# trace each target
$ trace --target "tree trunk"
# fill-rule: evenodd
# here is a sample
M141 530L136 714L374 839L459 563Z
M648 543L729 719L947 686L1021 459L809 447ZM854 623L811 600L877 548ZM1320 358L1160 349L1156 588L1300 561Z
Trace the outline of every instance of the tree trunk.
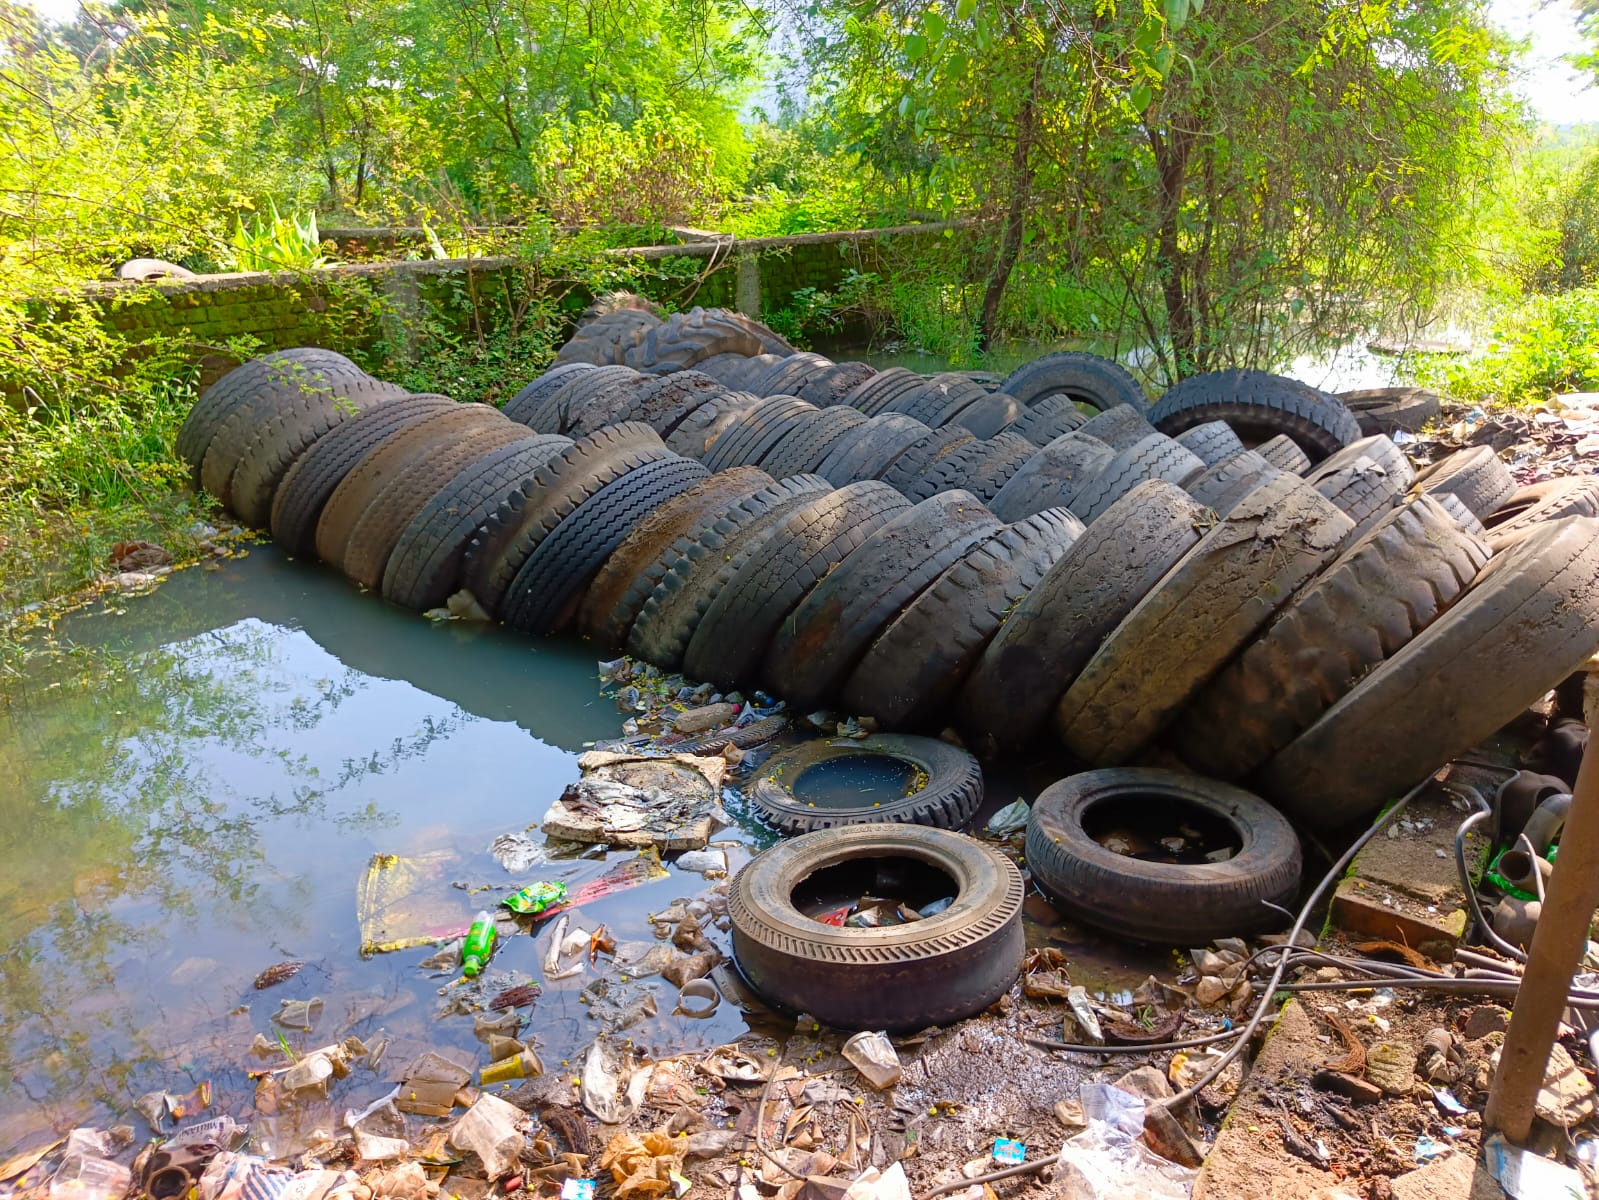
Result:
M978 349L987 349L994 336L1001 299L1022 247L1033 176L1031 152L1036 140L1037 110L1042 71L1042 58L1035 63L1029 87L1018 112L1016 141L1012 156L1011 193L999 247L987 280L978 332Z
M1157 213L1158 221L1154 258L1167 318L1167 332L1172 345L1173 383L1191 375L1196 371L1195 320L1189 293L1185 286L1186 256L1180 245L1179 222L1189 156L1193 145L1193 135L1173 123L1164 135L1146 119L1145 130L1154 158L1158 179Z

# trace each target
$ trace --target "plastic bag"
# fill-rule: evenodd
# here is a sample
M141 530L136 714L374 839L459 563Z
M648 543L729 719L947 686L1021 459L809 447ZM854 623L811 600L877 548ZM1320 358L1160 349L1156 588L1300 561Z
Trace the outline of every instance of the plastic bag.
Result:
M480 1095L469 1111L454 1124L449 1135L450 1144L460 1150L476 1153L482 1162L488 1179L495 1180L505 1175L517 1162L524 1142L523 1129L527 1122L526 1113L494 1095Z
M1086 1129L1063 1143L1057 1171L1057 1194L1068 1200L1188 1200L1197 1171L1171 1163L1155 1154L1122 1129L1092 1118ZM1114 1093L1120 1090L1103 1084L1082 1088L1085 1113L1095 1101L1089 1097L1091 1087ZM1132 1109L1122 1101L1112 1098L1118 1121L1125 1123ZM1141 1122L1142 1103L1129 1096L1137 1105Z
M1079 1100L1085 1121L1091 1126L1096 1120L1133 1139L1139 1138L1144 1128L1145 1106L1141 1098L1112 1084L1094 1083L1082 1085L1079 1092Z

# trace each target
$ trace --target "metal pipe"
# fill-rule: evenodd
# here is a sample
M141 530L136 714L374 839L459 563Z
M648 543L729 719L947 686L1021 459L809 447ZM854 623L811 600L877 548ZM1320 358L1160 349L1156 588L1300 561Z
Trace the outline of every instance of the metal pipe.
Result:
M1547 798L1538 805L1522 830L1522 835L1531 843L1533 855L1541 859L1565 824L1572 802L1572 796L1568 794L1558 794Z
M1534 1098L1541 1087L1569 988L1585 950L1590 919L1599 903L1599 761L1590 742L1582 758L1561 842L1561 851L1548 887L1543 913L1533 936L1521 984L1484 1115L1485 1126L1499 1129L1510 1142L1524 1145L1532 1127ZM1591 669L1584 687L1590 730L1599 711L1599 677Z

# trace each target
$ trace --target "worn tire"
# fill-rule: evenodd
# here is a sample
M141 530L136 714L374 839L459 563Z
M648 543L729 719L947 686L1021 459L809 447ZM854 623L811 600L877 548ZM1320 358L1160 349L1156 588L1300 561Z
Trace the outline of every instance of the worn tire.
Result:
M835 364L810 377L795 394L810 403L823 408L841 404L844 397L877 373L876 369L863 362L852 361Z
M970 492L948 491L893 515L822 579L784 620L766 650L761 676L768 690L803 712L832 697L883 628L977 541L997 531L1001 524Z
M1038 449L1019 435L1002 432L994 437L978 444L986 446L986 452L968 462L962 479L955 485L971 492L985 503L990 502L1028 460L1038 453Z
M836 365L832 360L816 353L802 352L774 361L770 367L752 377L746 387L755 394L767 397L782 395L792 396L814 376Z
M1157 433L1120 452L1099 470L1068 502L1068 507L1086 523L1091 523L1137 484L1152 479L1160 479L1180 486L1205 471L1204 462L1174 439Z
M728 390L718 380L697 370L687 370L649 380L638 392L626 419L640 421L647 424L666 440L687 418L704 404Z
M811 740L775 754L760 766L759 774L748 787L748 796L766 822L785 834L796 835L834 827L891 822L899 822L953 830L962 827L980 807L984 796L982 769L976 758L964 750L937 739L910 735L880 734L861 739L841 738ZM859 803L838 806L818 805L800 800L793 791L807 770L816 766L865 756L886 757L910 764L926 783L909 795L884 799L863 791Z
M942 491L968 487L968 481L983 468L985 460L997 450L992 440L975 439L954 447L927 464L918 475L904 483L900 490L909 498L915 501L924 500ZM1019 470L1022 461L1021 452L1015 450L1016 441L1030 445L1018 437L1015 442L1007 443L998 448L1004 456L1018 458L1013 468Z
M537 468L572 446L572 440L558 435L540 435L527 431L521 439L480 457L462 468L448 486L428 500L398 538L383 572L382 593L387 600L418 612L439 607L459 588L462 558L474 533L506 498L530 481Z
M1414 387L1393 387L1350 390L1338 393L1338 397L1354 414L1363 433L1368 435L1392 433L1401 430L1416 433L1429 421L1438 416L1441 409L1441 399L1435 393Z
M968 429L980 438L990 439L1007 429L1027 411L1014 397L1001 392L986 394L962 410L950 422ZM1025 440L1025 435L1016 433Z
M605 646L622 647L641 609L671 563L665 556L676 541L696 531L734 505L747 500L775 482L766 472L754 467L738 467L700 480L650 513L631 530L612 553L588 587L577 616L578 631Z
M1064 351L1046 355L1015 369L1000 388L1030 408L1053 395L1066 395L1076 404L1103 411L1122 405L1129 405L1140 411L1147 407L1147 400L1137 380L1114 360L1082 352Z
M1516 490L1514 478L1490 446L1478 446L1452 454L1422 470L1415 478L1414 486L1421 491L1433 494L1448 492L1455 494L1480 519L1485 519L1509 500Z
M1046 397L1027 409L1022 416L1007 427L1007 431L1017 433L1042 448L1058 437L1081 428L1089 419L1066 394Z
M1164 481L1147 481L1136 486L1073 542L999 627L957 694L957 726L982 753L1027 743L1040 732L1057 702L1115 627L1200 539L1200 508L1182 490Z
M1320 474L1312 484L1318 492L1331 501L1356 524L1350 539L1357 539L1402 502L1405 489L1402 483L1372 459L1362 456L1333 472Z
M679 456L672 456L645 463L610 483L585 500L534 546L504 594L500 607L501 619L512 628L541 635L559 632L569 624L587 586L628 533L650 513L710 475L701 462Z
M1119 452L1133 447L1158 431L1148 421L1141 410L1125 404L1099 412L1077 429L1080 434L1094 437Z
M744 391L730 391L710 398L690 412L665 439L668 447L677 453L705 461L711 449L725 432L734 426L742 415L761 401L759 397Z
M432 415L454 408L456 402L441 396L423 394L399 397L338 424L301 454L284 476L274 494L268 523L274 540L291 555L305 557L314 554L316 530L325 505L343 479L390 436Z
M1255 451L1242 450L1224 459L1189 481L1184 487L1195 500L1221 517L1225 517L1236 503L1267 480L1287 473L1274 466Z
M685 649L709 607L751 554L769 538L778 522L791 511L832 490L826 480L813 475L778 481L730 507L692 533L678 538L661 557L666 567L640 609L626 640L629 653L664 669L675 670L681 665Z
M527 409L521 423L540 433L574 436L570 431L588 411L595 398L606 393L615 386L640 381L641 374L629 367L618 365L606 365L565 375L565 383L548 392L537 406Z
M816 498L786 515L714 599L684 653L684 673L728 687L751 680L774 634L812 588L881 526L910 505L902 496L878 481L862 481Z
M1184 760L1200 771L1222 779L1240 779L1258 768L1440 615L1464 592L1490 557L1488 546L1465 530L1432 498L1420 495L1382 519L1303 590L1246 649L1200 691L1173 727L1172 743Z
M1056 706L1056 726L1068 748L1082 760L1097 766L1118 766L1158 735L1181 707L1335 554L1353 529L1350 519L1299 479L1284 475L1265 482L1220 519L1132 610L1100 646Z
M1286 473L1301 475L1312 468L1312 463L1310 458L1293 439L1286 435L1277 435L1253 447L1254 451L1272 465Z
M1486 566L1470 589L1442 617L1366 677L1278 755L1259 774L1264 793L1288 813L1317 830L1327 830L1365 816L1448 761L1495 733L1599 650L1599 517L1569 517L1545 524Z
M795 427L778 442L762 459L761 466L775 479L798 474L815 472L837 444L869 419L856 410L839 405L803 415Z
M1486 539L1486 529L1483 523L1455 494L1448 492L1441 492L1431 496L1439 502L1460 527L1475 535Z
M970 431L959 425L948 425L922 433L877 476L901 492L934 463L961 446L977 440Z
M718 440L703 460L713 472L739 465L759 465L762 457L787 433L794 429L803 415L818 411L811 405L788 394L768 397L744 413Z
M1187 378L1166 392L1150 411L1149 419L1161 431L1173 436L1194 426L1217 419L1228 423L1248 446L1281 434L1289 435L1313 461L1320 461L1362 436L1354 415L1337 397L1291 379L1261 371L1234 369L1207 373Z
M728 896L733 956L742 975L767 1002L838 1028L910 1032L955 1022L978 1013L1007 993L1019 974L1024 946L1021 916L1024 888L1020 872L1007 858L974 839L930 827L877 824L822 831L785 841L756 857L735 876ZM830 927L805 916L794 907L794 892L815 872L855 861L910 858L954 881L955 902L941 914L899 926L866 930Z
M955 418L972 405L981 401L987 394L981 386L967 376L946 372L932 377L918 388L903 394L884 411L898 413L909 416L932 428L955 422Z
M657 375L688 369L713 356L728 353L758 354L768 349L765 339L756 332L748 318L722 309L707 309L696 306L685 313L674 313L647 330L639 344L624 351L622 361L631 367Z
M990 506L1000 519L1013 522L1049 508L1065 507L1109 465L1116 453L1095 437L1077 431L1063 434L1030 456L995 495Z
M577 373L595 370L594 365L586 362L569 362L553 365L540 376L518 391L500 407L506 417L520 424L527 424L527 418L539 409L548 398L574 382Z
M1224 459L1245 449L1240 439L1225 422L1213 421L1197 425L1179 434L1175 439L1202 460L1206 467L1212 467Z
M1082 523L1062 507L1038 512L977 542L893 620L869 647L842 690L844 711L874 718L889 727L902 728L947 723L947 707L1009 612L1022 602L1083 531Z
M1026 860L1035 880L1069 917L1123 938L1163 946L1200 947L1223 937L1246 936L1282 926L1282 908L1296 899L1302 867L1300 844L1288 820L1259 797L1233 786L1174 771L1144 768L1087 771L1050 785L1035 800L1025 840ZM1238 853L1223 862L1192 864L1151 862L1114 852L1093 839L1086 825L1094 809L1146 810L1153 804L1195 809L1226 825L1241 844Z
M1324 478L1364 458L1368 458L1384 470L1403 489L1409 487L1416 477L1414 468L1401 449L1386 435L1370 435L1357 440L1301 474L1314 485Z
M903 395L914 389L920 388L925 381L918 375L903 368L894 367L881 371L858 386L843 397L841 403L859 410L870 416L878 416Z
M217 430L239 405L246 403L263 388L293 388L297 391L315 390L314 382L335 378L366 378L365 373L344 355L314 347L302 347L278 351L253 359L226 373L203 391L176 434L175 449L197 478L207 449Z
M1541 524L1568 516L1599 516L1599 477L1590 475L1554 479L1520 488L1503 504L1489 515L1485 523L1485 540L1494 553L1502 553Z
M838 487L881 476L928 432L927 427L911 418L899 414L885 413L856 428L837 443L818 467L817 472Z

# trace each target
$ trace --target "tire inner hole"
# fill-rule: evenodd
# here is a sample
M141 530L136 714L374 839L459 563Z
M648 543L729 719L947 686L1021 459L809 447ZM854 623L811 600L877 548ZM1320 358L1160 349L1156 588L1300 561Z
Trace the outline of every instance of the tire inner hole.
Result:
M959 884L950 874L933 865L911 857L889 855L855 858L820 869L802 878L793 888L789 900L800 913L817 920L830 916L837 918L822 923L858 927L859 923L847 921L851 915L869 911L874 917L865 927L908 923L900 907L919 914L921 909L959 899Z
M792 793L799 803L821 809L855 809L868 808L912 795L926 786L926 775L911 762L887 755L863 752L858 754L845 754L810 766L801 771L791 784Z
M1143 861L1182 865L1223 862L1235 857L1242 849L1242 840L1231 822L1182 799L1163 795L1125 794L1098 800L1084 811L1082 822L1085 833L1100 846L1119 854Z

